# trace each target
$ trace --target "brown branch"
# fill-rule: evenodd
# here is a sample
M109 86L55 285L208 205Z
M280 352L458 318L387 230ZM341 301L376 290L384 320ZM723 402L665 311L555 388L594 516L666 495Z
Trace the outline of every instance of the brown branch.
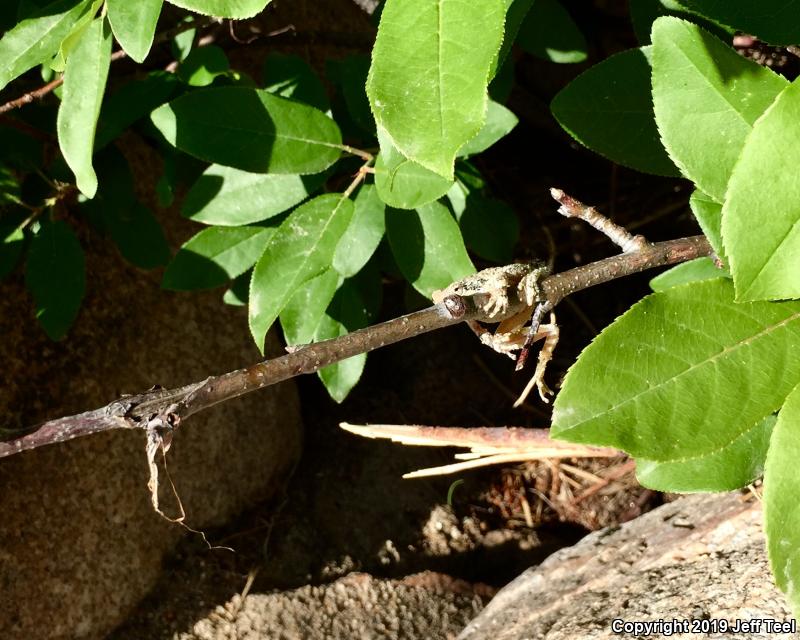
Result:
M183 419L219 403L302 374L312 373L335 362L437 329L472 320L497 322L501 317L487 318L484 311L475 307L471 299L451 295L440 304L336 338L306 346L291 353L196 383L170 390L156 389L134 396L123 397L102 408L74 416L61 418L44 423L0 444L0 458L26 450L110 429L123 428L170 431L178 426ZM650 244L641 250L612 257L548 277L541 284L547 298L554 305L571 293L651 268L673 264L712 254L712 248L703 235ZM521 310L525 303L518 301L509 307L504 317L511 317Z
M362 437L387 439L407 445L444 447L444 446L469 447L472 452L456 454L458 462L442 466L417 470L403 475L404 479L448 474L498 463L512 463L544 459L616 457L624 455L620 450L552 440L547 429L494 427L486 428L472 428L374 424L370 425L355 425L343 422L341 428Z

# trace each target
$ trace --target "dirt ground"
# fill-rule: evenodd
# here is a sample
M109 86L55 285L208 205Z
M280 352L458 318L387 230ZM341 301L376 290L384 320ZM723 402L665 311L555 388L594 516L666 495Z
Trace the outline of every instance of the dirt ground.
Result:
M627 480L573 508L573 522L559 520L569 515L566 502L560 514L547 504L546 492L536 488L537 477L550 477L547 465L530 465L506 470L492 469L443 478L402 480L403 472L447 462L452 451L416 448L357 438L337 428L338 421L377 421L474 426L485 424L483 416L506 413L512 401L487 380L484 370L472 364L478 356L468 332L456 330L418 340L413 347L398 345L371 357L365 381L341 407L333 404L313 377L300 382L307 430L305 453L281 500L261 505L222 530L206 532L213 545L228 546L235 550L208 549L197 535L189 535L166 568L161 582L124 627L110 637L116 640L139 638L229 638L231 612L245 616L244 629L283 629L287 638L308 638L307 629L329 625L320 602L338 595L323 592L320 586L350 575L338 584L341 601L332 608L365 615L359 594L368 589L376 600L375 611L392 611L391 602L399 599L407 609L394 607L393 621L439 621L437 628L414 626L407 633L374 637L435 638L458 632L498 588L560 547L574 543L588 530L578 522L599 526L619 518L642 500L651 505L653 497ZM590 486L591 480L559 471L577 486ZM306 632L289 633L298 620L307 620ZM529 521L536 517L535 527L527 524L521 500L528 501ZM441 609L452 611L442 623ZM239 597L250 581L247 599ZM429 571L427 582L418 575Z

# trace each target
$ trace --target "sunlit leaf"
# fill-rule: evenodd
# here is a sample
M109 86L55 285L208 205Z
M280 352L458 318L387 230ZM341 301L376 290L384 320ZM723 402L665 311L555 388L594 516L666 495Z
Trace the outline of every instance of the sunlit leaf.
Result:
M566 440L612 446L647 459L661 462L701 456L731 445L747 431L778 409L800 378L800 303L735 303L731 280L721 278L672 288L648 296L615 321L587 347L569 371L554 406L552 435Z
M338 159L341 152L341 136L335 123L323 113L306 105L273 95L268 92L244 87L220 87L200 90L188 93L157 109L151 115L154 124L169 142L181 150L203 160L253 172L288 173L307 174L321 172Z
M223 49L214 45L207 45L192 50L178 68L177 75L183 82L191 86L204 87L212 84L216 77L226 74L230 69L229 61Z
M457 224L446 207L440 203L434 202L412 211L386 209L386 233L396 262L406 279L423 295L430 298L434 290L443 289L453 282L473 273L475 269L467 253Z
M162 283L162 288L174 290L190 290L214 288L226 283L244 272L256 263L276 230L269 227L210 227L199 232L182 246L165 271Z
M478 190L474 190L458 179L448 193L448 199L455 214L466 245L477 255L492 262L505 263L512 262L513 250L519 235L519 223L515 213L506 203L483 196Z
M708 239L718 257L726 261L721 233L722 215L722 205L701 191L696 189L690 198L690 207L703 232Z
M213 225L236 226L265 220L283 212L302 201L321 186L324 179L324 175L304 176L285 174L257 174L219 165L210 165L192 186L186 196L181 209L183 215L195 221Z
M378 195L376 187L369 185L364 185L359 191L354 201L354 214L347 230L340 240L333 257L333 268L341 275L345 277L353 276L361 270L376 250L385 233L385 205Z
M650 280L650 287L654 292L663 291L672 287L684 284L722 277L730 277L729 271L718 268L710 257L702 257L675 266Z
M334 269L328 269L301 285L291 297L280 313L280 322L287 345L307 344L313 341L326 310L334 296L342 278Z
M422 206L437 199L446 193L454 182L439 175L415 162L409 160L397 150L379 128L378 135L382 150L376 159L374 168L376 188L380 197L387 205L398 208L409 209Z
M795 82L785 90L755 124L745 144L731 177L722 211L722 235L736 289L737 299L748 300L800 298L800 186L786 162L800 146L800 84Z
M259 13L269 4L270 0L167 0L170 4L202 14L227 18L243 19L252 17Z
M11 81L26 71L43 62L57 51L62 41L71 31L75 22L90 8L91 0L57 0L43 7L40 11L18 23L0 39L0 91Z
M765 466L763 500L765 530L769 560L777 585L786 593L795 611L800 605L800 594L797 587L800 580L800 569L797 560L800 549L800 503L796 499L800 486L800 477L797 472L797 462L800 455L800 384L789 395L781 410L771 438Z
M467 156L479 153L487 149L511 132L518 123L517 117L506 107L490 99L487 108L486 122L477 134L457 151L459 156Z
M385 130L392 143L403 155L445 178L452 178L454 159L459 149L479 131L485 121L486 93L490 70L502 42L505 7L504 0L483 0L478 3L468 0L386 0L374 49L366 90L377 125Z
M249 309L249 322L252 335L258 347L263 350L266 333L292 296L303 283L319 274L331 265L336 246L349 225L354 209L353 202L339 194L327 194L319 196L300 206L287 217L269 241L254 270L250 288Z
M108 16L115 37L127 54L135 61L141 63L148 54L153 42L155 30L162 7L163 0L106 0Z
M671 158L685 176L694 181L700 189L720 203L724 200L729 178L746 139L756 121L788 83L786 79L740 55L736 51L696 25L677 18L661 17L653 24L652 80L656 122L663 142Z
M367 268L356 277L345 280L337 292L327 310L316 332L315 340L320 341L341 336L367 326L375 319L380 303L381 289L380 273L375 269ZM341 403L360 379L367 359L367 354L363 353L325 367L317 373L334 401Z
M109 69L112 41L111 32L104 19L97 19L87 28L80 41L70 55L64 77L62 100L58 113L57 125L59 145L67 163L75 175L78 189L90 199L97 192L97 179L92 163L94 137Z
M747 486L763 474L765 461L772 431L776 421L775 416L770 415L745 432L730 444L712 452L668 462L656 462L638 458L636 462L636 473L638 482L646 487L657 490L683 493L698 492L717 492L730 491Z

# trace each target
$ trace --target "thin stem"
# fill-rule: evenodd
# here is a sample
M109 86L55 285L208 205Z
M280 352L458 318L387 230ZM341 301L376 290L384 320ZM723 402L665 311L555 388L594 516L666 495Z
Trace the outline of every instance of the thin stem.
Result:
M570 196L560 189L552 188L551 195L560 205L558 212L566 217L575 217L583 220L605 235L626 253L644 249L647 245L646 239L640 235L634 236L625 228L612 222L609 218L603 215L593 207L584 204Z
M336 145L337 147L350 154L361 158L367 162L367 164L371 163L374 159L374 155L368 151L360 149L347 145L342 144L340 145Z

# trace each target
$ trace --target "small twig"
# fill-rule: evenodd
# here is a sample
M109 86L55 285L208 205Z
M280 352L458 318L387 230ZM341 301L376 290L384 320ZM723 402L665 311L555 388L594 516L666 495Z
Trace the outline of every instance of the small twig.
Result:
M602 233L621 248L624 253L643 250L649 245L642 235L633 236L623 227L614 223L608 218L599 213L594 207L587 206L570 196L560 189L553 188L550 191L553 198L561 205L558 212L566 217L575 217L583 220Z
M24 94L18 98L10 101L0 106L0 115L12 110L33 102L42 98L60 86L63 82L63 78L59 77L37 89Z
M342 199L348 198L362 181L364 180L369 172L370 166L374 159L370 154L366 154L371 156L365 160L367 161L361 166L348 187L345 190L342 195Z
M369 164L374 160L374 155L368 151L356 148L348 145L343 144L337 146L346 152L361 158Z

